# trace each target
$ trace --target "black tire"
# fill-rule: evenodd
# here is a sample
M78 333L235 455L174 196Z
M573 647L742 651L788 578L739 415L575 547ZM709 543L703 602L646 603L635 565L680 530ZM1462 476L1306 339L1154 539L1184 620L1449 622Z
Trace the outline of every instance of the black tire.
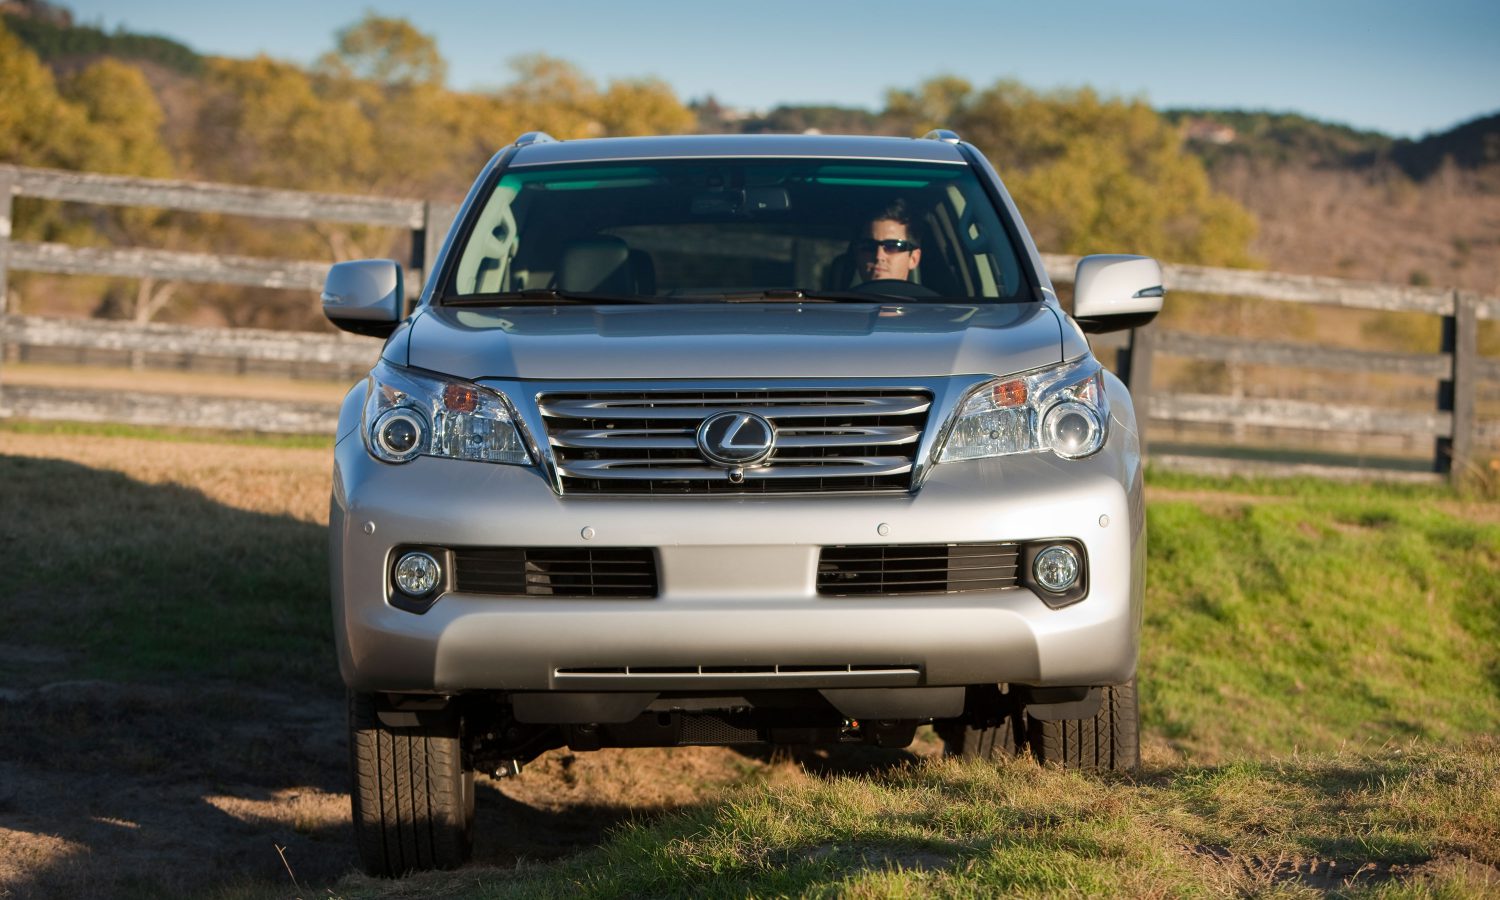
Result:
M946 755L997 760L1013 757L1018 751L1015 723L1012 717L1006 716L993 727L975 727L963 721L945 723L936 730L944 742Z
M1046 721L1023 715L1027 744L1033 756L1039 763L1071 770L1127 772L1138 767L1140 758L1139 723L1136 683L1134 679L1126 684L1102 687L1103 696L1097 714L1087 719Z
M455 868L471 855L474 814L474 776L463 765L458 721L443 727L391 728L379 722L374 695L350 693L349 716L350 748L353 781L351 795L356 842L363 870L374 876L394 877L418 870Z

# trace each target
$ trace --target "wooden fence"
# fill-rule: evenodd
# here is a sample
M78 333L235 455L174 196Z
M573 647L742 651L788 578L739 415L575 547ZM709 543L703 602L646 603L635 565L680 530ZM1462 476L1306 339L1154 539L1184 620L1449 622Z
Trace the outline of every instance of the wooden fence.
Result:
M1500 441L1500 421L1483 420L1476 414L1480 383L1500 383L1500 361L1479 356L1478 331L1481 320L1500 320L1500 298L1446 289L1359 282L1332 278L1169 264L1163 267L1168 292L1239 296L1296 304L1441 316L1443 343L1439 353L1393 353L1337 348L1304 342L1255 340L1185 333L1152 326L1124 335L1097 336L1095 348L1117 350L1117 370L1127 380L1144 423L1290 428L1329 433L1418 435L1433 440L1429 472L1377 472L1384 477L1429 481L1471 470L1480 446ZM411 234L407 292L415 295L456 208L446 204L0 166L0 346L221 357L245 364L329 364L358 370L378 355L379 341L351 336L7 315L5 288L8 270L114 276L319 291L329 263L169 252L151 249L104 249L12 241L12 197L19 196L87 203L160 208L301 221L339 222L402 228ZM6 384L0 370L0 416L329 434L337 417L333 405L141 394L104 397L96 391ZM1162 357L1342 372L1401 374L1429 380L1436 402L1425 412L1387 406L1168 392L1152 383ZM1370 475L1372 471L1325 465L1279 464L1157 452L1155 463L1178 468L1275 474ZM1043 260L1055 282L1070 283L1077 258L1047 254Z

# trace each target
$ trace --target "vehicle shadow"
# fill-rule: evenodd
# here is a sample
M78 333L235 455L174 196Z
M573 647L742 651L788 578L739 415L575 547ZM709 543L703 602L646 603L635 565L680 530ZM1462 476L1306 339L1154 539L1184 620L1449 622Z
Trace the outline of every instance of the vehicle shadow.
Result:
M913 750L916 746L905 748L885 748L861 744L826 746L804 745L743 745L733 748L736 753L746 758L770 764L790 762L809 774L818 777L859 776L877 776L915 764L925 758Z
M326 527L316 523L234 508L181 485L145 483L112 471L56 460L0 454L0 550L8 561L0 591L8 626L0 634L0 895L17 897L200 896L238 888L320 894L356 868L349 804L346 702L333 654L328 599ZM605 830L638 814L624 802L522 803L487 789L480 792L478 861L504 866L523 858L552 857L596 844Z

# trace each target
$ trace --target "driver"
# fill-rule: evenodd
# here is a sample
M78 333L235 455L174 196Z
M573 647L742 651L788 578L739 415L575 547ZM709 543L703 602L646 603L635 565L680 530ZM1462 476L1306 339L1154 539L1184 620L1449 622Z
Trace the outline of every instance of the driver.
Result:
M921 250L916 242L911 223L911 217L904 200L897 199L875 214L863 228L854 242L855 266L860 281L892 280L907 281L920 262Z

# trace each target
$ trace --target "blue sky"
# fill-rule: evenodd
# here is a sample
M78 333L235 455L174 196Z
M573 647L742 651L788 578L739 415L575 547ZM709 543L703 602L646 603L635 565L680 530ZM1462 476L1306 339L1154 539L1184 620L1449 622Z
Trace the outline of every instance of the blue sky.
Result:
M165 35L211 55L250 56L260 52L305 64L332 47L334 32L371 10L408 19L435 38L450 67L450 87L474 90L511 81L507 60L537 51L568 60L598 80L652 76L666 80L684 101L711 94L727 105L764 109L782 103L828 103L879 109L888 88L910 88L937 74L957 74L980 86L1008 77L1038 89L1089 86L1109 95L1143 97L1156 107L1203 106L1291 111L1399 136L1418 137L1500 109L1500 0L1253 0L1069 0L1018 3L976 0L759 0L732 4L707 0L565 0L473 3L444 0L267 0L229 4L190 0L60 0L84 23Z

